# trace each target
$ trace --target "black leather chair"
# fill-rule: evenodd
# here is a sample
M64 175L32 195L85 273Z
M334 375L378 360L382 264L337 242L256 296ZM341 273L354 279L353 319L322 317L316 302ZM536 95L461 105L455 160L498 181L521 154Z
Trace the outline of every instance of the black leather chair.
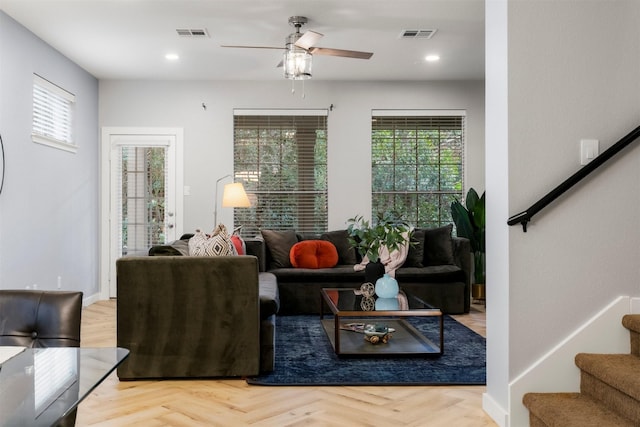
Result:
M0 290L0 346L21 346L33 348L52 347L80 347L80 338L82 303L83 292L55 291L14 290ZM76 412L75 410L58 423L59 427L75 426Z

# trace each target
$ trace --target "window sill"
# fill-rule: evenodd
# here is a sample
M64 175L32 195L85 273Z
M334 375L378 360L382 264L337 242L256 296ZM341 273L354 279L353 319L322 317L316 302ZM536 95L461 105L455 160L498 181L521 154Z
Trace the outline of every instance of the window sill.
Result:
M47 146L69 152L76 154L78 146L76 145L64 142L51 138L46 137L41 135L32 134L32 140L33 142Z

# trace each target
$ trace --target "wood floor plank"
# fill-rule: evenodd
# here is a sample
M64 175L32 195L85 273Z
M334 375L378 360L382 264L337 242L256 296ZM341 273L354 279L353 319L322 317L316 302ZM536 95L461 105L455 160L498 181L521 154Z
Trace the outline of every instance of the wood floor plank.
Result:
M216 426L246 426L269 427L273 426L372 427L384 426L435 427L492 427L497 425L481 410L482 394L486 391L484 386L406 386L323 387L251 386L241 379L162 381L132 381L120 382L114 372L79 406L76 426L115 427L137 425L148 427L163 426L187 427ZM83 309L81 345L85 347L108 347L116 345L116 300L98 302ZM473 309L470 314L452 316L484 337L485 333L485 313Z

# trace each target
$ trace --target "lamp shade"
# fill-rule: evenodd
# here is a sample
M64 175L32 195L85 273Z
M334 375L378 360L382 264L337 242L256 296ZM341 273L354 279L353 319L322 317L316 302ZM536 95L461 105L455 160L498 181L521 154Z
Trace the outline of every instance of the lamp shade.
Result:
M222 207L250 207L250 202L242 184L243 183L229 183L224 186L223 198L222 203Z

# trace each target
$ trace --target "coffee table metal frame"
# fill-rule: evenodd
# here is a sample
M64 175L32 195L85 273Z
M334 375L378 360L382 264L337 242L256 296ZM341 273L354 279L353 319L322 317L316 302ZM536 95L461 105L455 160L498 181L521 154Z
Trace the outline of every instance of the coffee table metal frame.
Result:
M329 296L328 292L335 291L341 292L350 291L355 292L357 289L345 288L321 288L320 320L324 317L325 306L329 308L334 317L334 339L332 343L336 354L339 356L354 355L355 353L347 353L342 351L340 340L341 333L355 333L340 328L341 323L346 318L368 319L387 318L394 318L404 326L419 345L416 345L416 351L408 352L403 352L402 355L442 355L444 352L444 319L441 310L436 308L429 308L428 304L414 296L406 295L425 306L425 308L419 308L403 310L373 310L369 311L357 310L340 310ZM408 323L404 319L409 317L438 317L439 325L439 346L435 346L434 351L429 351L425 349L424 343L433 344ZM392 352L386 351L379 354L374 352L358 353L356 354L360 356L377 355L398 355ZM330 332L329 328L325 328L328 335Z

